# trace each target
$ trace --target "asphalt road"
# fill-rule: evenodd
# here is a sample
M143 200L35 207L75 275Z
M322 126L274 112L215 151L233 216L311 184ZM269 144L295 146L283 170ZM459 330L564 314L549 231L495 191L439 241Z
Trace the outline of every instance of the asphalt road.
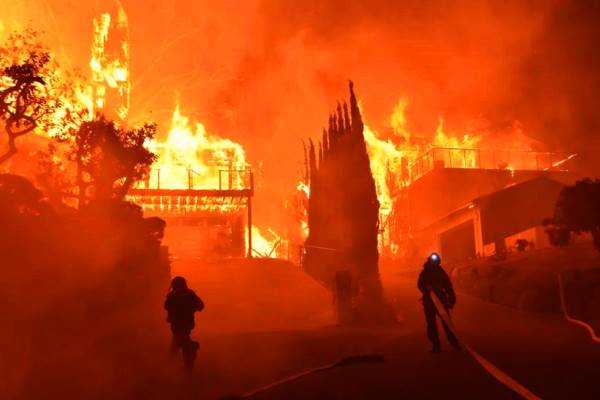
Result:
M279 261L240 261L207 265L195 260L179 260L174 273L187 275L190 284L205 301L207 309L199 314L193 336L201 345L193 374L184 373L181 360L169 357L170 331L164 319L164 310L158 305L149 312L152 318L125 313L115 315L110 324L89 323L57 342L42 331L23 336L25 355L18 359L1 358L0 365L12 373L0 375L0 398L24 400L84 398L92 400L117 399L154 399L203 400L218 399L226 395L247 393L276 381L352 356L368 354L382 354L385 362L356 364L317 372L265 391L252 398L265 400L276 399L511 399L519 397L484 370L467 351L456 352L442 339L442 354L430 354L415 273L388 273L382 275L387 297L393 302L399 322L386 326L339 327L335 324L331 294L290 264ZM600 399L600 345L592 341L585 330L564 320L562 316L527 313L460 295L452 317L459 336L481 355L542 399ZM27 371L15 367L26 356Z
M333 360L335 356L371 353L382 353L385 357L385 363L349 366L316 373L272 389L254 397L258 399L390 399L394 398L431 399L444 398L503 399L520 398L516 394L492 377L465 351L457 353L447 344L441 354L429 353L424 324L417 292L414 288L414 276L384 275L387 293L394 303L400 319L398 326L375 328L328 328L304 345L322 354L329 347L336 347L338 355L330 351L329 357ZM459 295L458 302L453 318L457 330L462 339L484 357L539 397L546 399L600 399L600 346L590 340L585 331L567 323L561 316L532 314L484 302L472 297ZM298 372L301 368L291 368L288 374ZM339 343L354 344L344 349ZM314 366L320 365L315 358Z
M193 399L217 399L227 395L247 393L276 381L350 356L364 354L384 354L384 363L359 364L322 371L273 388L251 398L258 399L450 399L511 399L519 397L489 374L466 351L456 352L442 339L443 352L439 355L430 353L414 274L392 274L383 275L387 295L397 311L398 323L391 326L371 327L340 327L322 316L301 327L298 316L304 306L293 299L299 296L311 297L310 307L332 307L319 287L298 285L294 274L278 276L276 283L279 288L274 293L257 284L262 278L256 278L248 292L233 300L234 292L220 295L218 278L203 287L201 273L197 280L191 278L191 284L214 296L213 302L224 296L218 313L201 315L195 336L201 342L196 371L190 377L182 373L179 360L163 361L159 368L151 368L152 380L141 376L135 394L141 398L164 398ZM584 330L566 322L560 315L531 314L481 301L472 297L460 295L452 317L459 336L480 354L532 392L544 399L600 399L600 345L591 341ZM295 311L288 324L275 318L288 303L294 303ZM166 347L169 336L166 329L156 337L155 348ZM247 298L245 308L236 309L230 316L228 301L237 302ZM243 316L245 322L236 329L226 322ZM267 317L252 326L253 312ZM295 279L295 289L286 291L286 279ZM235 292L242 291L244 284L240 283ZM220 324L219 330L210 328Z

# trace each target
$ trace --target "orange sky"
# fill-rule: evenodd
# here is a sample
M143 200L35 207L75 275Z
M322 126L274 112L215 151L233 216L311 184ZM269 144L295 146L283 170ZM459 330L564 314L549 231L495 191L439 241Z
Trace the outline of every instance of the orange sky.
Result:
M176 99L180 101L183 112L206 124L209 131L238 141L246 148L251 164L263 163L263 188L258 208L274 200L280 202L294 189L302 154L301 138L318 135L337 99L345 96L347 79L354 79L369 125L384 132L394 105L402 95L408 98L407 116L411 132L434 135L439 116L444 117L448 131L461 131L477 126L491 131L501 129L519 119L527 133L553 146L577 148L600 127L598 113L599 63L596 47L600 6L566 1L381 1L305 1L247 0L243 1L149 0L122 0L129 19L131 37L132 101L131 117L135 119L153 119L166 128ZM17 22L45 31L49 46L60 55L63 65L87 68L94 15L112 8L113 0L2 0L0 19L5 32Z

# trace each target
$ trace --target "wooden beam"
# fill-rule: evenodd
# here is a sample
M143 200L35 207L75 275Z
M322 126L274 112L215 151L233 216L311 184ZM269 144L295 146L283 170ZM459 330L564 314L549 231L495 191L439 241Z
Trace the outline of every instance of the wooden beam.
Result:
M252 189L238 189L222 190L214 189L216 190L196 189L151 189L135 188L128 191L128 195L133 196L170 196L175 197L180 196L203 197L215 197L250 198L254 194Z

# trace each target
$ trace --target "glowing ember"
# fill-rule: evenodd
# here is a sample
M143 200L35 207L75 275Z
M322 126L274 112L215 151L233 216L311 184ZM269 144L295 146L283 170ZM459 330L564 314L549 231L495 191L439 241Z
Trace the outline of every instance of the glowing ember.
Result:
M310 197L310 187L306 182L300 181L297 186L297 190L301 192L308 198Z

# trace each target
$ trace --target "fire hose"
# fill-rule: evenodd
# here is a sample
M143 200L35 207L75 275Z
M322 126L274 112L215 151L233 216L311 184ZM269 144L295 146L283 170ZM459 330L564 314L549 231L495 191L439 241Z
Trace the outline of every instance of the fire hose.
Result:
M567 310L562 279L560 272L557 276L558 278L558 287L559 291L561 308L563 315L567 321L577 325L581 326L586 329L589 333L591 338L594 342L600 343L600 337L596 335L594 329L587 323L583 321L573 318L569 315Z
M538 400L542 398L534 394L514 379L494 365L489 361L479 354L472 348L460 339L449 315L445 308L441 303L437 296L432 296L433 301L440 317L456 337L462 345L479 364L491 375L498 381L524 398L528 400Z
M278 386L291 382L312 374L323 371L336 368L359 364L384 363L384 356L380 354L367 354L365 355L361 355L346 357L336 362L311 369L298 373L294 375L274 382L264 386L241 395L224 396L219 400L233 400L249 398Z
M433 301L440 317L457 338L461 344L478 363L494 378L507 387L527 400L540 400L541 398L533 393L507 374L494 365L478 353L466 343L460 339L449 315L441 303L437 296L432 296ZM241 395L234 395L221 397L221 400L232 400L250 398L278 386L292 382L304 377L318 372L346 366L367 363L380 363L384 362L384 356L380 354L368 354L344 358L338 361L301 372L289 377L276 381Z

